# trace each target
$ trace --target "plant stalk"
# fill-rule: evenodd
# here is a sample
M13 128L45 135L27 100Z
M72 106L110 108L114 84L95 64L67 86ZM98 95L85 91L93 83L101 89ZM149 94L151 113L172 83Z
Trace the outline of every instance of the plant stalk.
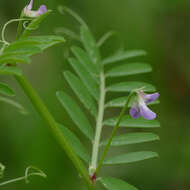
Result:
M96 130L94 142L92 152L92 158L90 168L89 167L90 175L92 175L95 171L97 166L98 156L99 146L100 142L101 134L103 123L104 110L105 94L105 79L103 71L100 75L100 94L99 107L97 119L96 126Z
M43 102L40 97L37 93L33 88L27 79L23 76L15 76L16 79L20 85L23 89L25 93L29 98L31 102L44 121L46 122L49 127L50 130L54 135L56 139L67 154L80 174L89 190L95 190L95 188L91 181L87 170L82 162L78 157L72 148L70 144L62 132L57 125L57 124L53 117Z

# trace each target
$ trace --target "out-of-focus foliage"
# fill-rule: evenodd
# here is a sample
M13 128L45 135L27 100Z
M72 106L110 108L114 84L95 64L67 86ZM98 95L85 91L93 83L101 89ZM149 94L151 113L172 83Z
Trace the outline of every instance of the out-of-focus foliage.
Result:
M77 32L78 28L75 21L66 15L64 17L56 12L58 4L64 4L77 11L87 22L97 39L109 30L113 30L117 33L102 49L104 56L110 55L112 49L127 47L127 49L146 49L149 55L143 60L152 63L153 73L147 76L139 76L138 80L148 81L154 79L154 83L159 85L158 88L161 94L161 102L159 109L162 114L159 118L162 126L158 131L161 141L153 143L149 145L150 149L158 150L160 157L159 159L131 165L123 166L122 169L116 166L114 169L105 168L104 174L119 176L131 184L135 184L139 189L154 190L190 190L190 166L189 162L190 156L190 130L189 125L190 121L189 117L190 75L189 63L190 55L190 40L189 36L190 30L189 22L190 14L190 2L187 0L167 0L163 1L151 0L103 0L94 1L84 0L78 1L64 0L51 1L40 0L37 4L47 4L47 7L54 10L52 14L42 25L42 33L51 35L55 28L63 26L68 26ZM24 105L30 113L29 117L25 117L16 112L5 104L1 103L1 112L0 121L1 125L0 140L1 162L7 166L7 171L4 179L13 178L19 174L22 175L23 169L29 165L35 165L42 169L48 176L47 180L43 180L39 178L34 178L32 182L26 186L24 183L17 183L1 188L4 190L21 189L36 190L64 189L67 185L69 189L82 189L78 175L68 159L48 132L44 129L43 125L45 125L33 109L28 100L13 79L9 77L8 84L16 89L16 99ZM68 39L65 46L61 45L53 50L47 50L43 57L39 56L34 57L32 65L23 66L24 72L28 75L34 86L44 99L51 111L55 116L58 121L62 122L69 127L73 127L67 114L62 109L55 97L55 91L68 84L63 79L61 70L71 69L65 62L66 58L70 56L69 46L73 45L73 41ZM28 2L21 0L14 1L10 0L0 0L0 22L1 26L7 21L12 18L19 17L20 11ZM14 32L16 27L14 24L9 26L6 34L9 38L14 40ZM127 151L136 149L138 152L138 147L133 145L127 147ZM80 136L77 129L73 130ZM105 133L106 136L110 131L109 129ZM141 149L148 144L141 145ZM2 76L1 81L6 80ZM116 113L108 113L113 116ZM83 141L84 144L89 142ZM123 46L119 45L123 42ZM111 80L107 82L111 84ZM69 94L71 92L68 87ZM155 109L159 108L155 105Z

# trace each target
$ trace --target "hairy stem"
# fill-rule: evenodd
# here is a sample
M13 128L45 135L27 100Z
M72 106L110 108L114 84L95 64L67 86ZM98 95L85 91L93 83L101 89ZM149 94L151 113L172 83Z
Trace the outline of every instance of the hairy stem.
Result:
M120 123L122 119L125 114L128 107L129 102L134 93L135 92L131 92L130 95L129 95L125 105L122 110L119 117L117 122L113 129L110 137L107 144L106 145L103 152L100 160L97 167L95 172L96 174L96 176L99 171L108 152L110 146L114 136L115 136Z
M92 183L88 174L88 172L84 165L78 157L72 148L70 144L64 135L62 131L58 127L56 122L39 96L33 88L27 79L23 76L15 76L16 79L20 85L23 89L25 93L29 98L31 101L31 102L40 115L43 120L47 123L47 126L49 126L50 131L53 133L56 139L67 154L68 156L71 160L78 171L85 182L89 190L95 190L95 189Z
M103 124L104 109L105 95L105 79L103 71L100 75L100 92L99 107L97 120L96 125L96 130L94 142L92 152L92 158L90 168L89 168L91 176L95 171L97 166L98 158L98 154L100 141L102 128Z

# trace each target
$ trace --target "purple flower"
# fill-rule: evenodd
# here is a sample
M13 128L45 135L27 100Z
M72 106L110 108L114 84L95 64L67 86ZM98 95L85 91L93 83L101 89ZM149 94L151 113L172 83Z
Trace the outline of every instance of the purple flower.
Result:
M30 3L24 8L24 12L25 16L30 17L35 17L33 18L38 17L48 11L47 10L47 9L45 5L41 5L39 9L35 11L33 9L32 11L33 4L33 0L30 0Z
M157 99L160 95L159 93L147 94L144 93L142 89L137 91L137 101L134 102L134 104L130 110L130 114L134 119L135 117L135 119L140 117L141 116L148 120L152 120L156 118L156 113L152 112L147 106L146 104L152 102Z

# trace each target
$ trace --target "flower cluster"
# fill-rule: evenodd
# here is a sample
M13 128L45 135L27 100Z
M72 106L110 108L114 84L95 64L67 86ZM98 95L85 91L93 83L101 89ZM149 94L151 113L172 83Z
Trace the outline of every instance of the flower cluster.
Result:
M47 9L45 5L41 5L39 9L35 11L33 9L32 11L33 4L33 0L31 0L29 4L24 8L24 15L28 17L33 17L34 18L39 16L45 13L46 11L47 13Z
M155 101L160 95L159 93L147 94L144 93L142 89L141 89L137 91L137 99L134 103L131 109L130 110L130 114L134 119L135 117L135 119L140 117L141 116L148 120L152 120L156 118L156 113L152 112L147 106L147 102L148 103Z

